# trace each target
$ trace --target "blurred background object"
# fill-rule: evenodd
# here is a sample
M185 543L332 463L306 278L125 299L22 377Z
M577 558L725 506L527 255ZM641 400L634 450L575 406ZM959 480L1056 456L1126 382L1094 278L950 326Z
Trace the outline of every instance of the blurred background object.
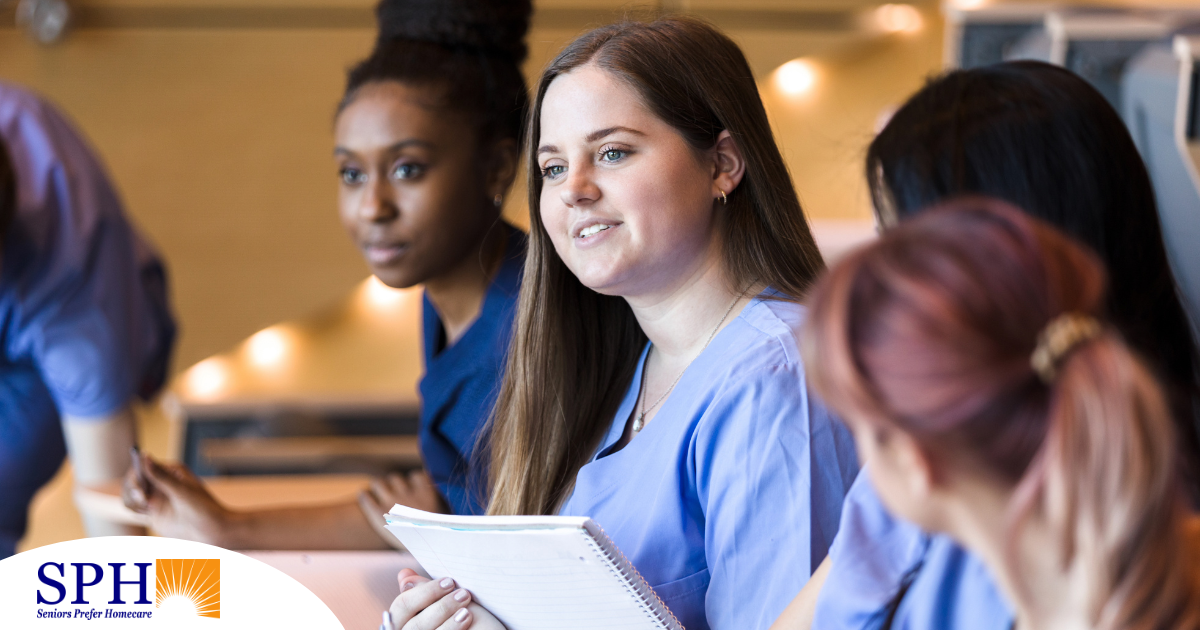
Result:
M1120 111L1147 165L1155 190L1168 254L1194 328L1200 333L1200 235L1200 97L1200 76L1195 65L1200 47L1200 7L1193 3L1162 3L1134 2L1104 6L1052 7L1018 3L958 3L948 5L947 54L950 64L971 67L1009 60L1032 59L1065 66L1091 83Z
M131 216L161 249L173 278L173 297L181 325L172 393L140 415L143 444L156 456L183 460L210 477L215 493L231 505L335 500L353 495L371 472L416 466L414 437L420 358L418 291L393 291L371 279L337 219L331 129L347 66L367 54L375 37L372 0L11 0L0 3L0 79L29 86L57 103L76 120L110 168ZM709 20L728 32L746 51L817 240L829 259L875 235L862 164L866 145L898 104L946 65L991 63L1038 46L1055 34L1078 34L1079 14L1071 5L979 0L888 2L865 0L536 0L526 75L535 76L560 48L585 29L621 18L683 11ZM1144 45L1160 45L1188 22L1193 0L1111 0L1099 4L1142 30L1094 49L1077 43L1056 60L1120 92L1125 68ZM69 475L61 474L37 499L25 548L82 535L69 500ZM525 195L519 182L504 207L516 225L527 226Z
M52 44L59 41L64 35L70 22L71 16L71 8L66 0L19 0L16 9L16 25L25 29L34 39L43 44Z

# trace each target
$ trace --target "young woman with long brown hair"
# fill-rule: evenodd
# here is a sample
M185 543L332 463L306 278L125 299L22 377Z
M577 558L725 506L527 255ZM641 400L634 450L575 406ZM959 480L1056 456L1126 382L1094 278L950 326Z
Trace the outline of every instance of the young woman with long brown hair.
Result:
M1177 443L1169 398L1149 368L1104 319L1107 281L1100 260L1045 224L1002 202L976 198L952 202L899 226L832 269L814 292L802 347L813 387L852 427L872 485L890 512L928 531L947 535L979 557L1015 614L1009 626L1022 629L1179 630L1200 627L1200 546L1177 471ZM941 596L927 589L908 591L882 622L884 628L978 627L988 610L953 618L925 617L915 599ZM963 576L957 566L934 562L921 570L925 579L952 593Z
M490 431L492 493L489 514L586 514L600 523L683 624L691 630L761 628L770 624L821 561L836 529L842 497L858 468L847 431L806 391L797 335L805 314L798 302L823 267L743 54L733 42L703 21L674 19L609 26L590 32L566 48L546 69L536 91L529 133L531 221L529 252L510 358ZM444 604L451 584L424 582L402 594L393 607L393 619L406 628L436 627L435 600Z

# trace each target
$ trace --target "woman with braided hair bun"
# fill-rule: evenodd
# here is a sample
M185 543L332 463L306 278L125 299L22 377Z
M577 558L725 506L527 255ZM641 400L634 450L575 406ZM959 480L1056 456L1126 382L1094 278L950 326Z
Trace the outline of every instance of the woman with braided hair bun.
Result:
M243 549L382 548L395 539L383 529L382 515L396 502L427 510L471 514L483 511L484 457L474 457L476 439L493 405L503 370L525 258L525 235L501 218L502 203L516 175L529 99L520 66L527 54L524 40L532 10L530 0L383 0L377 9L380 32L372 54L349 70L347 85L335 118L335 148L341 221L377 278L393 288L424 287L423 331L425 371L421 384L420 446L426 470L404 477L394 474L377 481L354 502L315 507L245 512L222 507L186 468L146 460L143 473L151 482L150 493L141 493L131 475L127 480L127 504L150 515L153 528L161 534Z

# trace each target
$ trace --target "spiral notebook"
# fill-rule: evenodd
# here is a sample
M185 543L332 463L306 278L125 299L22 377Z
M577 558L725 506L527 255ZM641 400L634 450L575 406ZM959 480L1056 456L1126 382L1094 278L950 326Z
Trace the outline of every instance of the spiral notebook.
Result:
M388 528L433 578L452 577L462 587L470 590L475 600L499 618L509 630L609 629L684 630L680 624L638 572L594 521L585 517L537 516L457 516L436 514L396 505L385 517Z

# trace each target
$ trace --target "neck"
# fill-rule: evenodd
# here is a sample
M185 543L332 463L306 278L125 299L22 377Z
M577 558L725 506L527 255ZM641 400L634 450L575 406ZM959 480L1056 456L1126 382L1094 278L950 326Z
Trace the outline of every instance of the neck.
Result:
M983 560L998 587L1016 612L1018 630L1084 630L1092 627L1092 603L1089 599L1094 576L1077 560L1063 566L1060 539L1036 508L1026 518L1009 554L1008 520L1013 488L1000 488L994 484L966 482L954 493L958 495L949 510L947 531Z
M478 248L471 249L471 253L445 273L426 281L423 286L426 294L437 313L445 330L447 345L455 343L479 316L488 287L499 268L504 255L506 236L506 229L490 229Z
M688 273L661 290L649 293L625 297L641 328L655 348L655 352L668 362L689 361L699 354L722 315L730 311L721 326L727 325L754 295L752 287L733 287L724 272L719 247L714 246L707 256Z

